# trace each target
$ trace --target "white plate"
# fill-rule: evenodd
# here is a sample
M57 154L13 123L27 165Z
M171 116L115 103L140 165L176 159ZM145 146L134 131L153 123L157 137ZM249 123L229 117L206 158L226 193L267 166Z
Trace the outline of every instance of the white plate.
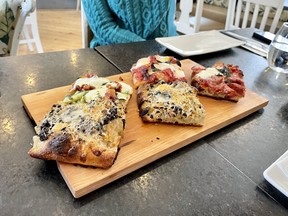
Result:
M269 182L276 188L280 191L286 196L288 197L288 178L280 167L279 165L281 161L282 160L286 158L284 157L288 157L288 151L287 151L278 159L269 167L263 172L264 178Z
M223 50L234 47L239 46L245 43L245 42L232 38L223 34L215 30L211 30L213 31L208 31L196 33L191 35L185 35L170 37L156 38L155 40L160 44L164 46L178 54L184 57L196 55L209 53Z

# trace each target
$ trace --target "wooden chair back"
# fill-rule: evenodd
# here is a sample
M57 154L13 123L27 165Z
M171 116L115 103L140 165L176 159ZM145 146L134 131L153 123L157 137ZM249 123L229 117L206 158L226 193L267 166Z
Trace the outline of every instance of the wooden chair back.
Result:
M276 8L276 13L272 20L269 31L274 33L277 27L278 22L282 12L284 4L284 0L229 0L227 15L226 19L225 28L227 30L250 27L253 28L257 28L264 31L268 20L268 17L272 7ZM263 15L259 15L259 10L261 6L265 8ZM251 12L251 7L255 6L252 13ZM235 5L237 1L237 6Z
M83 8L82 1L81 4L81 18L82 34L82 48L89 48L90 46L90 42L93 38L93 34L94 35L90 27L89 26L84 9Z
M204 0L197 0L197 2L194 20L195 20L194 23L191 23L191 18L190 14L192 13L193 5L193 0L180 0L179 5L180 13L179 17L180 18L176 17L175 23L177 31L184 34L191 34L199 32L201 19L202 15Z

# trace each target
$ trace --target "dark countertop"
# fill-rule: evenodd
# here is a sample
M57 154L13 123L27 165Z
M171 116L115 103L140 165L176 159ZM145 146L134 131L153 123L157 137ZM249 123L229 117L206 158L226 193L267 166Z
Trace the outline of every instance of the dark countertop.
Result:
M268 194L288 209L288 199L281 193L266 181L263 176L263 171L267 168L286 151L288 150L287 138L288 114L288 99L287 95L288 87L288 74L279 74L269 69L266 59L255 54L240 47L203 55L193 56L190 59L205 66L210 66L216 62L221 61L239 66L245 74L244 78L247 88L270 100L267 107L237 122L202 139L222 157L230 163L236 169L255 184L258 190ZM146 42L133 43L133 50L131 44L117 44L119 45L96 47L95 49L113 64L117 65L119 69L123 72L129 71L132 64L136 62L138 58L144 57L150 54L171 55L183 60L183 57L176 54L160 45L156 41L153 40ZM251 38L255 29L234 30L235 33Z
M0 58L0 176L0 215L138 215L287 215L288 199L266 181L261 173L287 150L288 101L287 92L287 75L265 70L267 66L266 60L241 48L234 48L224 51L206 55L190 58L206 67L218 60L222 60L227 63L238 64L245 74L245 81L248 88L262 95L270 100L267 107L237 122L162 158L85 196L78 199L73 198L54 161L44 161L31 158L27 153L34 134L33 125L22 106L21 95L70 84L79 76L87 72L93 72L101 76L106 76L129 70L131 66L138 58L157 53L178 56L152 41L138 43L114 45L96 48L97 52L90 49L40 54L25 56ZM109 61L117 66L116 69Z

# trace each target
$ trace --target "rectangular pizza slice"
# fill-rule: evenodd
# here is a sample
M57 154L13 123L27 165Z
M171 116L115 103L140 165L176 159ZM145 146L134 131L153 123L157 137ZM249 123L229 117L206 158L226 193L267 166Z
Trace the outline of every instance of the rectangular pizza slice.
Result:
M33 146L28 153L31 157L49 160L55 160L70 163L105 168L111 167L115 160L119 149L119 145L125 128L126 108L132 93L132 87L122 82L112 82L105 78L101 78L94 75L87 75L76 80L70 92L63 100L55 104L42 120L35 128L37 135L33 137Z
M203 106L200 102L197 96L197 90L193 87L187 83L182 81L178 81L167 83L161 80L160 82L153 84L152 83L143 85L138 88L137 97L137 102L140 116L144 122L154 122L167 123L189 125L202 126L204 123L205 115L205 111Z
M186 81L186 77L184 72L181 67L181 64L179 60L171 56L165 56L155 55L139 59L132 67L131 70L132 77L134 88L137 89L141 85L147 83L155 83L159 81L172 82L177 80Z
M231 64L226 65L222 62L217 62L211 67L206 68L202 66L195 66L191 68L192 72L191 79L191 85L197 88L198 94L213 97L219 99L224 99L233 101L237 102L241 98L245 97L245 86L243 78L244 76L243 72L240 70L238 66L234 66Z

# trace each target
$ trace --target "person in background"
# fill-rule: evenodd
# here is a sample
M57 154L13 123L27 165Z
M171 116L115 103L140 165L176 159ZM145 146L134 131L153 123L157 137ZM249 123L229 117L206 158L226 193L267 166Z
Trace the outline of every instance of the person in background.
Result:
M174 19L176 7L176 3L175 0L82 0L82 4L87 18L88 23L94 35L94 37L90 43L91 48L101 45L142 41L153 39L157 37L165 37L177 35L176 31L176 27L174 24Z

